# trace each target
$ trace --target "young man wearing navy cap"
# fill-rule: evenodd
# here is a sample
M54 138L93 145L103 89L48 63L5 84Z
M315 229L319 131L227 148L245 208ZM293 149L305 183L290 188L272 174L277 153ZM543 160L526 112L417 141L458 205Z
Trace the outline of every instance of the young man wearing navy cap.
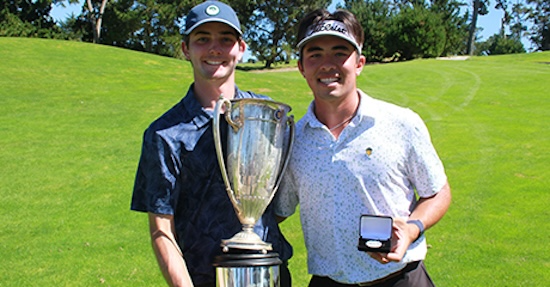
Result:
M240 98L266 98L256 94L239 90L235 83L235 68L245 52L246 47L236 14L230 6L216 1L207 1L192 8L186 18L186 25L182 47L186 59L190 61L193 68L194 82L183 99L150 125L144 133L142 151L136 176L131 209L148 213L152 244L160 268L169 286L215 286L215 272L212 265L214 257L221 254L220 240L230 238L241 230L242 226L228 197L218 164L213 139L212 125L213 109L221 94L227 99ZM254 229L263 240L272 244L274 250L285 263L281 266L281 286L290 286L290 276L285 264L292 254L292 248L281 233L273 213L273 209L270 205Z
M289 163L276 197L276 215L283 217L291 216L300 203L300 215L308 256L308 270L312 277L309 287L377 286L410 287L425 287L434 286L423 265L427 249L423 231L437 223L446 212L452 198L443 165L432 145L428 131L420 117L411 110L372 98L357 88L356 81L365 64L365 58L361 53L364 36L362 27L353 14L342 9L332 13L321 8L309 14L300 23L298 33L299 69L313 93L314 98L306 114L297 122L295 139ZM374 216L368 218L393 218L393 224L388 220L385 238L392 239L391 249L379 253L381 241L371 240L369 253L358 250L361 219L363 215Z

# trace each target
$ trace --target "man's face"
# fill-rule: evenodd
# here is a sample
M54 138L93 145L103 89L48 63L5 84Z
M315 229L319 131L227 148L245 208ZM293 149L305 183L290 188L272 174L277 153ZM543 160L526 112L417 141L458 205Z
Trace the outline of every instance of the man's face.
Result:
M218 80L220 79L225 80L232 76L239 61L241 60L246 48L244 41L240 40L236 31L228 25L217 22L210 22L199 26L193 30L189 36L188 44L183 43L182 48L187 59L190 60L194 69L195 80Z
M359 57L353 45L347 41L341 38L333 36L322 36L309 41L303 48L301 56L301 60L298 64L300 70L314 94L315 99L331 101L335 99L341 99L349 95L356 95L356 78L360 73L365 63L365 58L362 56Z

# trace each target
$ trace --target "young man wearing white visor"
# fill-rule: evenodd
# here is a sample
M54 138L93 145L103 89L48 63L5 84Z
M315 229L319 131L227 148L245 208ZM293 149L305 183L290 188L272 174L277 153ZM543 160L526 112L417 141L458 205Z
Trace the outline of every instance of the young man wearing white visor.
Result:
M298 204L308 256L308 270L312 277L309 287L356 286L428 287L433 285L423 263L427 250L426 239L423 232L438 222L446 212L451 201L450 189L443 165L432 144L427 128L419 116L411 110L372 98L357 88L356 81L365 64L365 58L361 53L364 34L361 26L353 14L340 9L333 13L320 9L309 14L300 22L298 34L299 69L313 93L314 98L307 112L296 125L296 136L289 164L276 197L276 214L281 217L287 217L294 213ZM374 247L368 253L357 249L361 223L363 216L391 218L387 231L391 244L387 251Z

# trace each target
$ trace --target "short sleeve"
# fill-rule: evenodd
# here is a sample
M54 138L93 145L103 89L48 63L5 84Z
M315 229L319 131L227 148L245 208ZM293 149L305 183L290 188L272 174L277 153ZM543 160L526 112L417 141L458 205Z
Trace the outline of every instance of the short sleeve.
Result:
M409 130L411 131L409 137L410 141L409 150L409 177L420 197L429 197L439 192L447 180L443 164L439 157L431 140L429 132L425 124L420 117L415 113L411 112L410 123L414 126Z
M293 185L293 175L291 170L288 167L287 170L283 175L280 185L276 193L274 200L274 204L275 208L274 211L277 216L286 217L292 215L295 211L299 201L297 191L298 193L298 189Z
M137 170L131 206L132 210L162 214L173 214L174 212L171 202L175 185L177 169L175 159L171 152L166 142L156 133L149 130L145 132L140 159Z

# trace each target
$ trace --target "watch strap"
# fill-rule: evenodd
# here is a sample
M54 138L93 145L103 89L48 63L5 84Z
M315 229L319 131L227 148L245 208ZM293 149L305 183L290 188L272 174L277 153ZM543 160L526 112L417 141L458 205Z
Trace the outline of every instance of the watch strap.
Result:
M412 224L416 225L419 229L419 231L420 231L418 236L415 240L415 241L417 240L423 235L425 228L423 224L420 220L416 219L412 219L414 220L408 220L407 222L408 224Z

